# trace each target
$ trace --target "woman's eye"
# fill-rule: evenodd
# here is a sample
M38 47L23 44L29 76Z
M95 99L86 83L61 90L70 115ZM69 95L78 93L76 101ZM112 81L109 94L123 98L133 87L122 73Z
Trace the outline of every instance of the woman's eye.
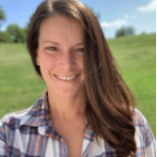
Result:
M55 47L49 47L45 48L51 51L55 51L59 50Z
M75 51L78 51L83 52L84 50L84 48L79 48Z

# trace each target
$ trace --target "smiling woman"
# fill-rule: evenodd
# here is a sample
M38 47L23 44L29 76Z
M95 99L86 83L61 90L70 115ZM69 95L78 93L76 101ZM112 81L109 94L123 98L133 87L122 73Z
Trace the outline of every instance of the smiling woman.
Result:
M82 101L82 95L84 88L81 88L84 80L83 64L84 60L83 56L83 52L77 50L81 50L84 47L83 44L84 43L83 38L83 32L82 27L78 21L64 17L60 15L56 15L53 17L51 17L44 21L41 25L39 39L37 54L37 64L40 68L41 74L45 81L47 85L48 92L50 96L49 101L53 104L55 103L54 101L56 100L56 107L58 107L58 100L61 100L65 102L68 100L69 102L65 105L61 108L65 107L67 111L65 117L67 114L73 107L74 102L78 101ZM74 100L71 100L72 96L76 96ZM60 96L64 97L66 98L60 99ZM61 101L59 104L63 104ZM80 105L83 102L79 102ZM70 104L71 101L71 106ZM59 111L60 113L60 108Z
M93 12L88 7L76 0L57 0L53 1L43 1L38 7L30 22L27 43L34 67L41 78L43 78L47 86L46 90L42 96L35 104L28 109L19 112L8 114L0 121L0 156L47 156L61 157L65 156L74 157L95 157L99 156L110 157L128 157L132 156L141 157L155 157L155 138L147 121L140 111L136 109L136 105L134 97L129 88L116 68L115 61L106 41L99 23Z

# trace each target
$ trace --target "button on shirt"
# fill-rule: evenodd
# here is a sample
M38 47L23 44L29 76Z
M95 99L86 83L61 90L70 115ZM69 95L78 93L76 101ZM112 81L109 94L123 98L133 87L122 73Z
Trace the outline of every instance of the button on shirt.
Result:
M8 114L3 117L0 122L0 157L59 157L68 157L68 149L66 144L62 138L57 132L54 128L50 120L49 113L47 105L47 90L43 95L34 105L29 108L25 110L13 113ZM136 128L135 139L137 144L137 148L136 157L155 157L156 151L155 139L150 127L146 119L139 110L135 109L134 116L134 124ZM96 140L95 135L87 121L84 135L84 139L82 147L82 157L118 157L117 151L105 142L102 138L98 137L98 139L100 146L97 144Z

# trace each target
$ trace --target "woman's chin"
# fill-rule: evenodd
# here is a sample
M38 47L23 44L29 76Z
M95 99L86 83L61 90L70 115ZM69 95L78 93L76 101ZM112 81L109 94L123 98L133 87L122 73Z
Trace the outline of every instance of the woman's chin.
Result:
M59 90L61 91L56 91L59 96L64 97L68 97L66 98L71 97L72 97L76 96L79 92L78 91L70 90Z

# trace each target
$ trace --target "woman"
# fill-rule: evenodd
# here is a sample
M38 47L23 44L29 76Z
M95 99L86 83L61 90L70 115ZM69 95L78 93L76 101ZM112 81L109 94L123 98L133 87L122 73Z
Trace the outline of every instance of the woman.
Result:
M93 12L86 5L74 0L59 0L55 1L45 1L40 4L32 18L29 28L27 44L35 69L39 75L43 78L47 85L47 89L42 96L33 106L26 110L6 115L0 122L0 156L43 156L64 157L62 156L77 157L85 156L94 157L127 157L131 156L142 157L155 157L155 139L147 121L140 111L135 108L135 99L119 73L116 67L114 59L105 39L101 28Z

